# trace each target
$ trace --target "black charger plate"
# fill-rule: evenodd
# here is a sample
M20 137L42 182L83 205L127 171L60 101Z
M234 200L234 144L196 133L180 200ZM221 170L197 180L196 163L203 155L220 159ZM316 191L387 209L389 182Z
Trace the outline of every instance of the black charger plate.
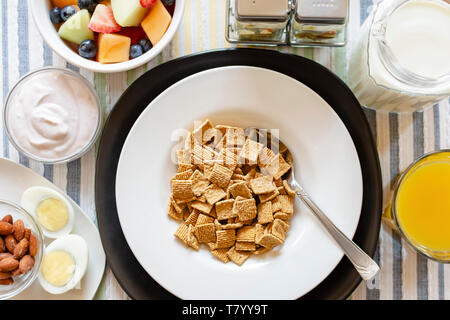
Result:
M209 69L226 66L240 65L260 67L276 71L296 79L309 87L317 93L333 108L345 125L353 140L360 161L363 179L363 196L362 209L358 226L353 240L366 252L373 256L377 244L381 222L382 192L381 174L377 151L369 126L359 103L345 83L327 69L314 61L298 56L274 51L255 49L223 49L185 56L160 65L149 71L136 80L122 95L107 119L100 142L96 164L95 196L98 224L108 263L119 283L129 296L135 299L177 299L174 295L167 291L148 275L132 253L123 234L118 217L115 195L115 181L118 162L123 145L130 130L141 113L156 97L171 85L193 74ZM326 279L301 299L346 299L362 280L348 259L344 257Z

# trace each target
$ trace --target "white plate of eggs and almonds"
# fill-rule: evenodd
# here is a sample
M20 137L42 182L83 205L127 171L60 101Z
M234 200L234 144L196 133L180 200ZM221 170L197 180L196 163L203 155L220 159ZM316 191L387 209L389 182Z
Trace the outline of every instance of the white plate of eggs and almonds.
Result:
M45 248L38 278L29 287L14 298L19 300L30 299L51 300L58 299L66 300L79 299L93 299L102 278L105 267L105 256L97 228L90 219L73 200L66 196L51 183L31 170L6 159L0 158L0 176L2 180L8 182L0 185L0 194L5 198L20 205L34 217L43 232Z

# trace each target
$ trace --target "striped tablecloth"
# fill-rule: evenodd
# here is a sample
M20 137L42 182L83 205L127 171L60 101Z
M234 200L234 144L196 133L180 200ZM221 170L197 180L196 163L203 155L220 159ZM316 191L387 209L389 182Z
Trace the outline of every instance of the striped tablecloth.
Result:
M1 0L1 78L2 98L4 102L8 92L18 78L31 70L48 65L69 67L79 72L94 84L106 114L110 111L117 99L131 83L147 70L172 58L208 49L230 47L224 38L225 12L225 0L187 0L184 20L172 43L153 61L147 65L127 72L114 74L98 74L73 67L51 51L41 38L32 21L27 0ZM444 101L428 110L411 114L379 113L369 110L365 111L376 139L382 167L385 203L389 196L393 178L424 152L450 147L450 112L449 101ZM352 295L352 299L450 299L450 266L428 261L411 250L399 236L383 225L375 257L381 267L381 271L375 279L368 283L363 282ZM95 222L96 220L94 197L95 150L92 150L82 158L63 165L43 165L23 157L9 143L6 135L2 129L3 135L0 139L0 149L5 157L31 168L67 192ZM371 0L351 0L349 44L346 48L333 49L325 48L316 49L310 48L286 48L282 50L305 56L319 62L332 70L345 80L348 52L357 37L359 26L367 16L372 4ZM128 299L127 295L123 292L108 266L96 296L99 299Z

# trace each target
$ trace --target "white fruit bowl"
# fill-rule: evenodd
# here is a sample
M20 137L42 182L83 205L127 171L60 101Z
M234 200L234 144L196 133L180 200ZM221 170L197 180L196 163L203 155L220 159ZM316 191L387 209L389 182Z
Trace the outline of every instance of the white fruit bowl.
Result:
M49 17L49 13L51 8L51 1L47 0L34 0L29 2L31 5L31 12L36 26L44 40L54 52L70 63L81 68L87 69L94 72L107 73L121 72L133 69L147 63L158 55L170 42L174 36L179 26L183 16L186 0L176 0L171 24L161 40L150 50L139 57L125 62L109 64L102 64L93 60L86 59L82 57L76 52L68 46L65 43L59 36Z

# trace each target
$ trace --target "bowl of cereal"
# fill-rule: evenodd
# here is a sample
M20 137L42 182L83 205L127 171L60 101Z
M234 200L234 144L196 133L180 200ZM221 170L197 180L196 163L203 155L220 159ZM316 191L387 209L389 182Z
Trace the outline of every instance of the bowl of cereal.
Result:
M0 300L9 299L19 294L31 285L38 275L43 253L43 237L39 226L28 212L18 205L6 200L0 200Z
M284 157L282 150L255 143L246 128L266 129L283 141L296 158L294 164L297 177L316 202L347 237L352 238L357 228L362 206L363 180L358 154L353 140L346 126L330 105L312 89L288 75L264 68L239 65L220 67L193 74L173 84L153 100L141 114L130 130L120 153L116 174L115 195L118 216L123 233L132 252L146 272L164 288L181 299L296 299L308 293L328 276L342 259L342 252L303 204L296 200L284 179L291 162ZM277 167L272 165L275 158L281 164ZM266 88L276 88L276 93ZM261 161L265 156L269 162Z
M60 56L73 65L96 72L108 73L126 71L145 64L157 56L170 42L174 36L180 24L184 12L185 0L113 0L109 1L79 0L35 0L30 2L32 15L36 26L46 43Z

